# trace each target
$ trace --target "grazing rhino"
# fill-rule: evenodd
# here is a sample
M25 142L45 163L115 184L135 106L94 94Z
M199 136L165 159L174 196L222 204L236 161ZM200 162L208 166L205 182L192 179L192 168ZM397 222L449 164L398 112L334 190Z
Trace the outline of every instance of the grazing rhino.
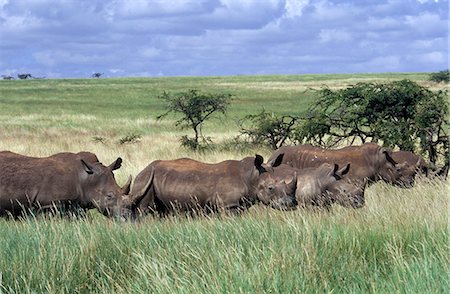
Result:
M135 206L140 213L156 212L163 215L169 212L184 211L216 212L221 209L238 212L248 208L256 202L260 202L278 209L287 209L296 206L294 197L283 195L279 197L262 197L256 193L256 189L260 175L273 172L273 168L281 163L283 155L274 160L272 165L263 164L263 156L257 155L253 157L248 157L241 160L228 160L214 164L203 163L187 158L172 160L155 160L137 175L131 193Z
M356 185L345 179L350 169L350 163L340 169L337 164L331 165L326 162L317 167L298 169L290 166L286 164L282 164L275 168L273 173L262 174L259 182L258 191L259 194L267 194L263 197L269 198L273 194L295 195L298 205L304 207L310 207L315 206L329 208L333 203L337 203L345 207L361 208L364 204L364 186Z
M441 177L446 180L448 174L448 170L449 166L448 163L442 167L438 169L433 163L428 163L420 156L412 152L408 151L404 151L400 150L392 153L392 156L395 161L401 163L405 163L407 167L407 171L414 176L417 174L432 178L435 177Z
M6 215L19 216L28 211L36 209L39 211L51 209L62 209L70 212L79 208L84 209L96 208L103 214L107 216L121 216L126 217L130 212L129 207L125 207L124 203L129 202L128 195L130 190L131 176L123 188L118 186L113 175L113 171L120 168L122 160L118 158L109 166L102 165L95 154L87 152L73 153L60 153L44 158L29 157L3 150L0 154L0 215Z
M412 152L408 151L403 151L402 150L398 151L392 152L392 157L396 162L401 163L406 163L405 173L406 172L410 174L414 177L417 173L419 173L423 175L428 176L429 172L429 166L421 156L417 155Z
M403 172L407 167L407 163L398 164L392 157L392 153L391 149L380 146L374 143L366 143L360 146L350 146L334 150L311 146L313 145L288 146L284 146L274 151L269 159L269 163L273 160L280 154L284 154L282 163L301 169L311 167L317 167L324 163L343 165L350 163L352 167L347 177L352 182L359 185L369 184L381 180L394 185L405 187L409 187L413 185L414 181L414 177Z

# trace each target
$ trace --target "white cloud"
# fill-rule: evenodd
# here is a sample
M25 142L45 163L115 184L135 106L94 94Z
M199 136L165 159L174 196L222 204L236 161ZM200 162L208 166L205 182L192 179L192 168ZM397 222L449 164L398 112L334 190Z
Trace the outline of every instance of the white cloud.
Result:
M220 0L220 5L217 6L212 13L205 14L200 18L203 24L207 24L205 28L207 30L220 30L224 29L239 30L244 30L248 29L253 30L258 30L280 17L283 12L283 0L269 0L265 1L255 0Z
M446 58L442 52L434 51L431 52L417 55L412 55L408 56L408 60L411 61L419 62L423 64L427 64L431 63L434 64L442 65L442 67L445 67L447 62Z
M360 72L396 72L401 71L402 65L400 56L390 55L385 56L381 56L375 57L367 61L358 64L356 63L353 65L356 70Z
M81 66L88 64L93 64L98 63L102 61L111 61L111 55L107 54L99 54L102 52L73 52L66 50L44 50L33 53L34 60L38 63L50 67L60 66L62 64L77 64Z
M1 31L5 31L9 30L20 31L34 29L41 27L43 24L42 20L33 16L28 13L27 14L21 15L9 15L3 16L3 21L1 24Z
M8 4L9 1L7 0L0 0L0 10L3 9L4 6Z
M108 69L109 72L115 74L125 73L124 72L124 70L122 69L111 68L113 69Z
M416 0L420 3L423 4L429 2L433 2L437 3L440 1L438 0Z
M320 21L327 22L338 20L347 21L356 17L362 12L362 9L356 6L343 2L345 3L336 4L326 0L321 0L312 4L315 10L313 16L316 21Z
M42 51L40 52L35 52L33 55L34 58L38 63L48 67L53 67L57 62L54 57L51 51Z
M159 56L160 54L160 50L154 47L144 47L139 50L140 55L145 58L154 58Z
M367 21L368 29L376 30L380 30L395 29L401 26L402 24L401 20L397 18L388 16L386 17L369 17Z
M413 42L412 41L412 46L413 46L418 49L430 49L437 45L435 43L436 40L417 40Z
M108 15L111 17L117 16L118 17L132 18L137 17L159 17L171 15L176 15L198 13L204 11L204 7L203 5L205 1L195 0L154 0L150 1L144 0L118 0L109 4L106 9Z
M285 12L284 16L289 19L299 17L301 16L304 8L308 5L310 1L308 0L286 0L285 5Z
M405 23L413 28L422 32L430 32L435 30L441 28L446 25L448 26L448 22L447 24L441 20L440 16L436 14L427 12L425 12L418 15L407 15L405 18Z
M319 37L320 41L325 43L332 42L344 42L352 40L351 32L350 34L347 30L329 29L322 29L319 34Z
M221 4L226 7L233 10L246 10L258 7L258 6L262 6L267 7L267 6L275 8L279 5L279 0L270 0L266 1L256 0L220 0Z

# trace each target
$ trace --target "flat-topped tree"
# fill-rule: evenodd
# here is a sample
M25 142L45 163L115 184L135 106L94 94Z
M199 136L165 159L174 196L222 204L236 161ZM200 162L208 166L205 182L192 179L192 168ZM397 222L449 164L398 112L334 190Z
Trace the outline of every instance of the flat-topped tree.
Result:
M172 112L181 114L181 118L178 119L175 124L183 129L189 128L193 130L195 134L193 139L186 136L182 136L181 141L183 146L188 147L196 151L200 145L199 140L201 139L206 140L202 133L201 128L204 122L211 117L214 113L219 112L224 115L230 103L232 98L231 94L223 94L201 93L197 90L192 90L192 89L182 93L172 94L164 92L159 98L165 101L165 108L167 111L157 117L158 120L163 118Z
M24 79L33 78L31 74L27 73L23 74L19 74L16 76L20 79Z

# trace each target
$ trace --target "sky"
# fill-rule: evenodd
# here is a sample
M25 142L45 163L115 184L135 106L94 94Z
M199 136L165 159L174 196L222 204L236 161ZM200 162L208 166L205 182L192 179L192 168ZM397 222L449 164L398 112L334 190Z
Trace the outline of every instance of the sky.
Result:
M34 76L53 78L89 77L96 72L103 73L102 77L200 76L344 73L407 72L432 72L449 69L449 0L146 0L0 0L0 74L15 76L19 73L30 73Z

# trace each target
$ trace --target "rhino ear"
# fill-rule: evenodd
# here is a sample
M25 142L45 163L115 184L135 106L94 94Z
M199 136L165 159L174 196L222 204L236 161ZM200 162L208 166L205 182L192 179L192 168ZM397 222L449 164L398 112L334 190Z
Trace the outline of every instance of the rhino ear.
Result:
M133 187L132 196L132 201L133 205L138 205L138 204L146 195L149 189L153 183L154 177L155 171L154 173L154 168L151 168L150 174L147 181L142 181L138 180L138 178L135 179L135 183Z
M349 172L350 168L350 163L349 163L343 167L339 169L339 165L337 164L334 165L334 169L332 173L331 172L331 176L335 177L338 180L342 179L342 177L346 175Z
M350 163L348 163L348 164L336 172L341 176L342 176L346 175L349 172L350 168Z
M283 161L284 153L279 154L274 160L273 160L268 163L270 166L275 167L279 166Z
M335 163L334 166L333 173L336 174L339 169L339 165Z
M257 154L255 155L255 159L254 163L257 168L262 166L262 165L264 161L263 157L261 155Z
M391 153L392 155L392 150L388 148L383 147L383 148L380 149L380 152L385 156L386 160L394 166L398 165L397 164L397 162L392 158Z
M129 194L132 180L132 176L130 175L126 183L122 188L123 193L126 195L128 195Z
M110 171L116 170L120 168L122 163L122 160L119 156L108 168L112 170Z
M324 163L319 167L327 171L327 174L330 176L336 176L336 173L339 168L339 165L335 163L335 164L331 166L330 164Z
M286 182L285 182L291 190L292 192L293 190L295 195L295 191L297 187L297 171L296 173L295 171L294 176L291 180L292 181Z
M81 161L85 171L87 172L85 173L92 174L94 173L92 166L86 162L82 159L79 160Z

